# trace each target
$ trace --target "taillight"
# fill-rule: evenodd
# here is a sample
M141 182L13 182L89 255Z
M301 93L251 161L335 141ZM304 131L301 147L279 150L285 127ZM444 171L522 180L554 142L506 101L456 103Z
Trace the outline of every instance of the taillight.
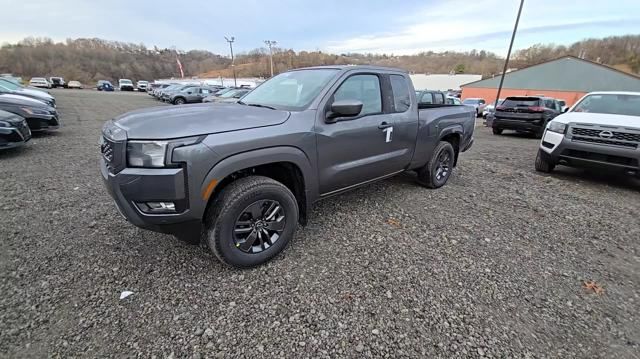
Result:
M531 106L527 108L532 112L544 112L545 108L543 107L535 106Z

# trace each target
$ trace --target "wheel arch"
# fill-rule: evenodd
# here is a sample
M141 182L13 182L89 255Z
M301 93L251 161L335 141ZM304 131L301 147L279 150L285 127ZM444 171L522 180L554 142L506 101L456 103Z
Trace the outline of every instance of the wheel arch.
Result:
M201 186L200 196L207 202L205 216L208 211L209 207L218 194L230 183L240 178L252 175L259 175L271 178L283 184L292 191L298 203L299 211L299 219L301 224L306 224L308 210L317 197L317 181L313 175L310 161L303 151L295 147L283 146L255 150L234 155L221 160L208 172Z
M445 141L450 143L454 149L455 155L454 162L454 166L458 165L457 164L458 158L460 151L460 144L461 144L464 132L462 125L455 124L457 125L450 126L443 129L440 133L439 137L440 141Z

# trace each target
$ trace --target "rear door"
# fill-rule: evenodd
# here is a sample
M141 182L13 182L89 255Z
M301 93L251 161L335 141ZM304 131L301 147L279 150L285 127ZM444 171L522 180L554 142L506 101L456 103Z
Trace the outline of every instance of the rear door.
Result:
M408 163L403 163L407 155L407 142L409 135L406 125L401 121L395 126L395 117L391 113L393 106L389 80L383 75L375 73L353 71L345 74L332 89L330 93L320 106L316 127L318 170L321 195L327 195L372 180L402 171ZM363 108L359 115L349 118L339 118L337 122L327 123L325 120L332 103L339 100L357 100L363 102Z
M507 97L500 107L495 111L495 118L516 121L525 121L527 122L539 120L545 117L545 109L543 101L539 98L535 97Z

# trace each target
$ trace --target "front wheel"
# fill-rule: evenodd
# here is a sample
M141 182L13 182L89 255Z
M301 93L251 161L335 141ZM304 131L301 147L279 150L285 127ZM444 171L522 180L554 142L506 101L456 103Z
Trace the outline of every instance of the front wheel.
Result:
M178 98L174 100L174 104L177 105L181 105L185 104L185 100L182 98Z
M545 153L540 149L539 149L535 162L535 170L539 172L548 173L552 172L555 167L555 164L549 161Z
M292 192L284 185L268 177L256 176L251 176L236 180L222 190L212 204L205 221L206 227L204 240L222 263L232 266L243 268L253 267L266 262L281 252L293 236L297 226L298 218L298 207L296 199Z
M501 135L503 132L503 130L498 128L493 127L492 130L493 134L496 135Z
M418 183L429 188L433 188L434 189L442 187L448 180L453 170L455 156L455 152L453 146L449 142L441 141L435 149L430 160L429 160L425 166L418 170Z

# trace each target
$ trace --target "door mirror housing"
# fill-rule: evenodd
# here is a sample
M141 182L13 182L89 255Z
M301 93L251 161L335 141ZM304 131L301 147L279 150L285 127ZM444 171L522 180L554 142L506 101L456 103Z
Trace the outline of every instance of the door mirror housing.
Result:
M566 107L562 112L564 113L568 112L569 108L570 107Z
M360 100L340 100L335 102L331 105L331 109L327 116L328 122L336 122L335 118L342 117L353 117L358 115L362 112L363 104Z

